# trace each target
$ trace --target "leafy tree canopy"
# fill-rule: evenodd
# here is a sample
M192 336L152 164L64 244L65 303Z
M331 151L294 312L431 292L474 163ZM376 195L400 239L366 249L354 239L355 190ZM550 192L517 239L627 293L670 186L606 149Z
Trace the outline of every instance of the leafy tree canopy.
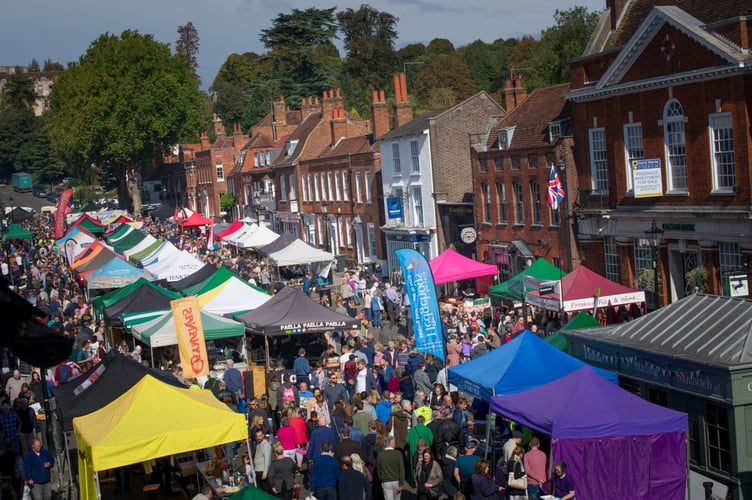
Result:
M101 35L80 59L58 78L50 96L50 106L47 128L53 146L80 174L94 164L113 170L117 178L121 207L140 209L140 200L136 183L141 167L168 150L171 146L195 137L201 126L201 114L204 98L192 72L186 69L183 58L170 52L169 46L155 41L152 36L126 30L119 36L111 34Z
M176 43L176 52L181 55L187 68L195 73L198 67L197 57L200 45L200 40L198 32L193 23L190 21L184 25L179 26L177 30L179 37Z
M440 56L424 67L415 85L415 93L421 103L434 107L429 104L438 100L443 103L455 104L475 94L477 90L466 66L457 56L453 54ZM437 89L442 91L431 92Z

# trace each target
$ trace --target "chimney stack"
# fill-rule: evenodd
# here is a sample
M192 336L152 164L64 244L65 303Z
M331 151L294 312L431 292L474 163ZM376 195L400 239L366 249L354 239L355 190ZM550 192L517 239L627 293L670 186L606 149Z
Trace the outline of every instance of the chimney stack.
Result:
M331 130L331 145L335 145L340 138L347 137L348 128L345 116L345 112L343 108L334 108L332 112L330 124Z
M221 118L219 118L217 114L213 112L213 128L215 136L225 135L225 129Z
M201 134L200 140L200 144L201 150L208 150L210 146L209 139L208 135L207 135L206 131L202 131Z
M339 108L344 108L344 101L341 95L340 89L331 89L328 91L324 91L322 102L322 112L324 118L332 118L335 110Z
M504 89L502 90L501 101L502 106L507 113L511 112L524 102L527 97L527 90L522 84L520 75L516 75L514 81L508 80L505 81Z
M403 125L412 120L413 116L412 106L409 100L407 90L405 73L400 73L394 76L395 90L395 128Z
M301 113L303 120L309 115L315 113L321 112L321 109L318 97L314 98L309 96L308 98L303 98L301 102Z
M272 121L278 126L286 126L286 116L287 107L284 98L284 96L280 96L279 100L274 102L272 111L273 111Z
M388 105L385 99L385 94L383 90L380 91L374 90L373 95L372 110L374 139L378 139L390 130L390 117Z

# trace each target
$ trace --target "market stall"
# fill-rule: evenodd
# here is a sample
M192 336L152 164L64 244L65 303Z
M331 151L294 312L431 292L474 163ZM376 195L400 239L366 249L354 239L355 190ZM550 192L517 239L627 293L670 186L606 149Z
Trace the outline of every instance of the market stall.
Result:
M505 300L517 301L521 302L525 300L525 295L528 291L535 290L540 283L548 281L553 281L562 279L567 273L542 258L538 258L532 265L516 275L505 281L489 288L489 293L491 296Z
M469 279L487 276L494 276L498 274L498 268L494 265L482 263L469 258L449 248L440 255L436 257L429 262L434 279L436 285Z

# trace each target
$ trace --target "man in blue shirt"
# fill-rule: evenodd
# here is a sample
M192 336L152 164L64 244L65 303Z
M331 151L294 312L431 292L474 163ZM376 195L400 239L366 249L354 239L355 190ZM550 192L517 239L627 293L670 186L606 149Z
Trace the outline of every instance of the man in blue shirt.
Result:
M298 357L294 361L293 367L296 377L298 385L301 382L309 382L310 367L310 363L306 357L306 352L304 348L299 349Z
M32 449L27 452L23 459L24 469L24 478L25 484L33 488L33 496L35 500L51 500L51 469L55 463L53 455L45 449L42 449L42 444L39 439L35 439L32 444Z
M226 364L227 368L222 379L226 382L228 390L235 394L237 400L238 397L242 397L243 393L243 380L241 372L236 368L234 368L234 363L232 359L227 359Z
M321 444L320 449L320 455L314 459L311 472L310 487L318 500L337 500L337 483L339 479L339 466L332 453L332 444L329 440Z

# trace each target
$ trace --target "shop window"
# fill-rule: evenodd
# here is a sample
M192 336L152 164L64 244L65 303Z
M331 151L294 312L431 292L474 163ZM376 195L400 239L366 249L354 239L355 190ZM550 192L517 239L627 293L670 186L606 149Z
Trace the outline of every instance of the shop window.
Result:
M729 425L728 411L725 407L709 404L706 407L706 414L708 441L708 467L730 473L731 471L731 459Z
M647 399L651 402L660 406L668 407L668 402L667 391L657 389L652 387L648 387L648 395Z

